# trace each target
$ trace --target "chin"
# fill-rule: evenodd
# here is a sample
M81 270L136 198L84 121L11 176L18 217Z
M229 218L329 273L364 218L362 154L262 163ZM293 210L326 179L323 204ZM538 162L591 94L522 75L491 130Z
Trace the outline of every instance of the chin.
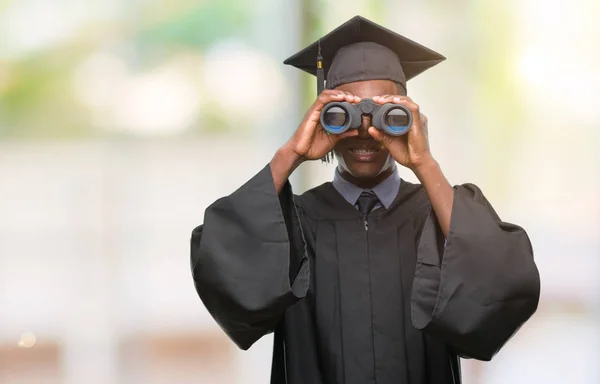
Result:
M359 163L357 164L353 164L348 167L345 167L348 172L354 177L358 179L370 179L378 176L381 172L385 170L385 164L367 163Z
M383 159L378 160L380 161L364 162L356 162L351 159L346 160L345 158L342 159L338 158L341 169L358 179L371 179L376 177L390 167L389 161L383 161Z
M364 162L358 162L353 159L351 155L344 154L344 156L339 156L342 154L336 153L336 156L341 170L347 173L356 179L368 180L376 178L381 174L392 167L395 164L388 152L382 158L378 158L376 161Z

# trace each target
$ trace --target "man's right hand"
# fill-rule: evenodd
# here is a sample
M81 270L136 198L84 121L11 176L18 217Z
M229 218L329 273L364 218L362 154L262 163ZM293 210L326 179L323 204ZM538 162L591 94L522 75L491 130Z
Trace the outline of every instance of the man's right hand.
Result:
M357 130L351 129L340 135L328 134L323 128L320 123L320 116L323 109L329 102L340 102L345 101L353 103L358 103L361 99L344 91L332 90L324 90L318 97L306 114L304 119L290 140L283 146L299 157L301 161L322 159L327 154L332 151L338 141L346 137L355 136L359 133Z
M296 167L305 161L322 159L327 154L332 151L338 141L344 138L358 135L358 131L354 129L349 130L340 135L327 134L320 123L320 118L321 112L326 105L331 102L340 102L344 101L354 103L360 102L360 98L343 91L335 90L324 90L317 98L306 114L304 119L289 141L277 151L270 164L277 193L279 193L287 180Z

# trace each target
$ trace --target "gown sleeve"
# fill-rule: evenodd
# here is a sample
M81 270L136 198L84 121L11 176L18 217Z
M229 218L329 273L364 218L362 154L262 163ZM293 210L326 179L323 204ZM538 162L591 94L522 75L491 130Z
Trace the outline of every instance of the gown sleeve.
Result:
M249 181L229 196L219 199L206 209L203 224L193 230L191 238L191 268L196 291L211 315L228 336L240 349L247 350L264 335L274 331L286 309L306 295L309 284L309 265L304 241L289 181L278 196L275 189L269 164Z
M519 226L501 221L478 187L470 183L456 187L448 239L444 239L434 214L430 207L418 242L417 261L411 301L412 320L415 327L445 341L461 357L489 361L533 314L537 309L540 292L540 276L534 261L532 247L527 233Z

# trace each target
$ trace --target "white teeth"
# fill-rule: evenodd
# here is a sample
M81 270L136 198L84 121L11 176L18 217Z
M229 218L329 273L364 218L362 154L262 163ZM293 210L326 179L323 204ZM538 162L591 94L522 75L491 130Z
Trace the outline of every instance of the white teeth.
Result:
M355 149L352 151L356 154L361 155L369 155L373 154L377 152L377 150L367 149Z

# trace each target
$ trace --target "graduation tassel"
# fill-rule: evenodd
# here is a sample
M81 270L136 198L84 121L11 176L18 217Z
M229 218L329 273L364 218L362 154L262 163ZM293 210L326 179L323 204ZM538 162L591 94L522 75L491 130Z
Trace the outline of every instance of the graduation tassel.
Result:
M323 58L321 53L321 49L320 38L318 41L317 65L316 73L317 81L317 97L323 92L325 84L324 72L323 63ZM326 154L322 161L322 162L329 163L333 161L333 152L331 152Z
M324 85L325 81L324 76L323 62L323 58L321 54L321 50L320 39L318 41L317 68L317 72L316 70L317 80L317 95L320 95L324 89Z
M323 58L321 54L321 49L320 38L318 41L318 48L316 68L317 86L317 97L323 92L324 88L325 78L324 80ZM325 163L330 163L330 153L327 153L321 160Z

